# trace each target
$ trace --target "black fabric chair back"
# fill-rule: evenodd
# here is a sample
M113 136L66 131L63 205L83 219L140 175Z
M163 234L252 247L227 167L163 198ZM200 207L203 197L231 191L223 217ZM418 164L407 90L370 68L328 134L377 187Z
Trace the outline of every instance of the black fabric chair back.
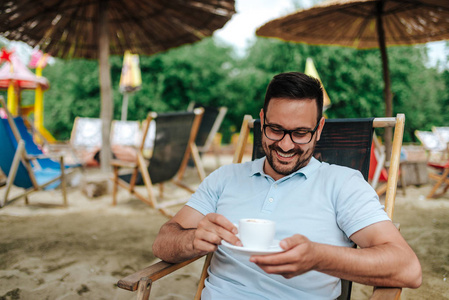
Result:
M219 112L219 108L215 107L205 106L197 104L196 103L195 108L199 107L203 107L204 108L204 112L198 131L195 141L195 144L199 147L201 147L205 145L209 135L216 120L218 116Z
M193 112L176 112L174 113L162 113L157 115L156 122L156 132L153 153L150 162L148 170L153 183L154 184L166 181L171 179L175 176L179 169L187 149L191 131L196 114Z
M374 118L367 118L365 119L326 119L325 125L322 132L321 137L315 148L314 157L321 161L348 167L355 169L360 171L366 180L368 180L370 157L373 133L373 122ZM254 142L252 160L265 156L262 146L261 141L262 136L260 119L257 119L254 124Z
M153 184L164 182L173 178L177 173L180 167L187 149L191 131L195 117L195 112L186 112L158 113L155 119L156 125L156 129L154 145L152 155L149 161L148 171ZM144 185L143 179L139 171L136 181L136 185ZM131 174L125 174L118 177L130 183Z

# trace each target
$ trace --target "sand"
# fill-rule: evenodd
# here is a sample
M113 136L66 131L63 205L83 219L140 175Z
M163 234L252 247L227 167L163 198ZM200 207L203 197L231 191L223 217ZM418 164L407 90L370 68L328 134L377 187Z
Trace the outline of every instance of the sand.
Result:
M119 289L116 284L119 279L149 265L157 260L153 255L151 249L152 243L160 227L168 219L121 189L116 207L111 206L111 195L105 195L97 198L89 199L77 187L68 189L69 208L37 204L41 202L57 204L62 202L60 190L36 192L30 198L31 205L27 206L20 200L0 210L0 299L134 299L137 294ZM401 299L449 299L449 212L449 194L435 200L426 200L425 196L430 189L430 184L420 187L408 186L405 195L399 189L393 221L401 223L401 232L419 257L423 268L423 285L415 290L404 289ZM197 262L192 265L155 283L152 290L151 299L193 299L201 267L201 262ZM367 299L371 288L355 285L353 291L354 299ZM166 185L167 197L183 197L187 194L175 192L174 186ZM190 184L194 185L198 178L193 170L188 170L187 177ZM92 177L92 170L87 173Z

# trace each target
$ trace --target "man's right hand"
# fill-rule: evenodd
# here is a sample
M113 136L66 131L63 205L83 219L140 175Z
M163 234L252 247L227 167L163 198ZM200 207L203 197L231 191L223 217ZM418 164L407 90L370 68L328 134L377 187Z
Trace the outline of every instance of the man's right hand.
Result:
M203 219L201 219L195 232L193 246L195 250L205 254L206 253L212 252L217 250L218 245L220 245L222 240L224 240L230 244L238 246L242 246L241 242L236 235L238 231L237 227L221 214L211 213L206 215Z
M236 226L223 216L215 213L204 215L189 206L184 206L173 218L161 227L160 231L153 244L153 254L165 261L174 263L184 261L191 258L203 255L216 250L223 240L234 245L240 246L242 245L236 234L238 230Z

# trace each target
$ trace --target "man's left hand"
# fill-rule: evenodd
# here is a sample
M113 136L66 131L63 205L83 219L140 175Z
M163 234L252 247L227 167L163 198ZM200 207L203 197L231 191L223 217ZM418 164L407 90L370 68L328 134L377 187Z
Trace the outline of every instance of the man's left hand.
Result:
M312 242L303 235L296 234L296 235L285 239L280 242L280 247L286 251L270 255L258 255L250 257L250 261L256 263L261 269L270 274L278 274L288 279L307 272L313 269L317 262L317 257L315 248L317 244Z

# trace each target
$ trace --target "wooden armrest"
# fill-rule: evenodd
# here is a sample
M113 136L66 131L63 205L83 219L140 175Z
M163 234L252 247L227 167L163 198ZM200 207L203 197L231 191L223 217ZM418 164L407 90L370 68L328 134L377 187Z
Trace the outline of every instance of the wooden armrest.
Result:
M125 161L121 160L113 159L111 161L111 166L116 167L132 168L136 167L136 163L134 162Z
M45 145L50 148L67 147L67 146L72 147L72 146L70 142L71 141L57 141L53 143L49 143Z
M47 158L50 159L57 160L59 161L62 156L63 155L50 155L42 154L34 155L26 154L26 159L30 160L37 159L43 159Z
M401 294L402 288L381 287L380 287L375 287L372 295L369 300L390 300L388 299L395 300L399 300Z
M152 282L157 280L185 266L203 257L201 256L176 264L168 263L164 261L160 261L144 269L138 271L126 277L119 280L117 284L118 287L131 291L135 291L138 287L138 284L141 278L148 277Z

